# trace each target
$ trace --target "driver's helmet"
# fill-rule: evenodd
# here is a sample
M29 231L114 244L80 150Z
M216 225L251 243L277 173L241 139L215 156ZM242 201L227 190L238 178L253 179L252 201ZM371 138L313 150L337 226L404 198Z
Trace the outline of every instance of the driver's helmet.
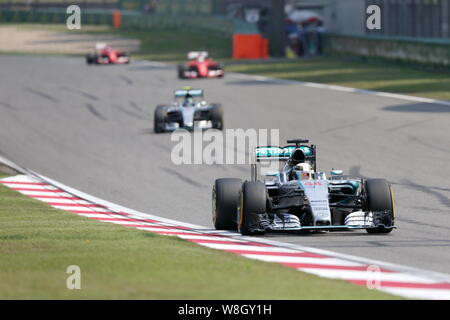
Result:
M295 175L297 178L298 179L304 180L307 179L312 179L313 177L313 171L311 166L309 163L303 162L305 163L300 163L294 166L293 170Z
M187 107L188 106L192 106L194 103L194 98L193 100L192 96L188 95L185 98L184 103L183 101L183 106Z

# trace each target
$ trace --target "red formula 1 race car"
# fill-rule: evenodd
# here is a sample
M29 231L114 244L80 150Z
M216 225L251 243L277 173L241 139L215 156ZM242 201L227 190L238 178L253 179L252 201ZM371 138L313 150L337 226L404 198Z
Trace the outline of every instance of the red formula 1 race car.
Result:
M95 47L95 51L86 55L86 60L87 64L127 64L130 62L130 58L128 54L122 51L114 49L107 45L103 43L97 43Z
M222 78L224 75L224 70L221 64L211 59L207 59L209 53L204 51L202 52L189 52L188 57L189 61L185 63L178 66L178 77L181 79L209 78Z

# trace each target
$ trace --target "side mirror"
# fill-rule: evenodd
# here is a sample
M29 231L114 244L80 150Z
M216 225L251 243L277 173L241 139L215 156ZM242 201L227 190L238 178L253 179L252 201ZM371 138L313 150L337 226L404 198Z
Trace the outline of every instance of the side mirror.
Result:
M341 175L343 174L343 170L337 169L332 169L330 173L332 176Z

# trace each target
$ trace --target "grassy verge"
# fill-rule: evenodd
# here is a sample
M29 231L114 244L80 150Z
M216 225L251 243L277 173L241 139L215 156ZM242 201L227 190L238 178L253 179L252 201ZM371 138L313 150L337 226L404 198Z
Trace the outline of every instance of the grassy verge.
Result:
M446 73L416 70L410 67L400 66L384 63L369 63L361 61L350 61L337 58L324 57L309 59L302 59L283 62L270 63L242 64L238 64L227 67L227 71L261 75L277 78L331 84L370 90L398 93L444 100L450 100L450 75Z
M25 32L28 30L37 30L59 32L70 34L111 35L133 39L139 39L141 42L140 50L133 53L133 59L142 59L169 62L180 62L186 60L187 52L192 51L208 51L212 57L219 59L226 59L231 56L232 40L219 34L210 34L200 31L170 29L164 30L148 30L144 31L132 30L118 30L106 25L83 25L81 30L68 30L65 25L57 24L50 24L28 23L21 24L13 23L5 23L0 25L14 27ZM8 54L20 54L17 52L5 52ZM53 55L62 55L60 52Z
M4 178L8 176L10 175L1 171L0 172L0 179Z
M7 23L3 23L0 25L8 26L12 26L20 30L34 30L51 31L66 32L71 33L76 32L80 33L87 32L106 32L113 33L114 29L108 25L82 25L82 31L74 30L68 30L66 25L62 24L55 24L35 23L29 22L31 23L22 23L11 22Z
M0 185L0 285L0 299L392 299L392 296L337 280L324 279L302 273L274 264L249 260L230 253L225 253L201 247L176 238L160 236L147 232L94 221L52 208L44 203L27 197ZM66 270L69 265L78 265L81 269L81 290L68 290L66 286Z
M125 31L127 30L117 31L112 29L107 30L95 31L86 31L93 34L109 33L114 32L114 33L127 38L139 39L141 42L140 50L133 54L133 58L169 62L178 62L185 61L187 56L187 52L192 51L208 51L210 56L219 59L229 58L231 55L232 42L230 38L215 34L209 34L200 31L178 30L174 29L170 30Z

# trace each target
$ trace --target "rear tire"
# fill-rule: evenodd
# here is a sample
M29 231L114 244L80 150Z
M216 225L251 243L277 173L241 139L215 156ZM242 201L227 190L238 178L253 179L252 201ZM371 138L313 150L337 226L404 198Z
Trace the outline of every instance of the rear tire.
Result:
M164 106L157 106L157 107L154 114L154 132L157 133L161 133L165 131L164 129L164 125L166 116L166 111Z
M223 109L221 105L219 104L213 104L212 107L211 112L210 119L212 123L212 127L215 129L219 130L223 130L223 125L224 127L223 120Z
M391 187L388 182L384 179L370 179L365 181L365 189L367 200L367 211L378 212L390 212L379 217L374 217L375 223L380 225L379 227L370 229L366 229L367 232L373 234L386 234L391 232L393 228L386 228L385 226L389 227L394 225L394 202L393 195Z
M260 227L260 215L266 212L267 196L265 184L258 181L246 181L242 186L240 194L240 204L238 218L238 231L243 235L261 235L265 234L265 230Z
M222 179L217 179L213 187L212 202L212 216L215 229L220 230L237 230L237 210L239 202L239 193L242 186L242 182L240 179L228 178L224 178Z

